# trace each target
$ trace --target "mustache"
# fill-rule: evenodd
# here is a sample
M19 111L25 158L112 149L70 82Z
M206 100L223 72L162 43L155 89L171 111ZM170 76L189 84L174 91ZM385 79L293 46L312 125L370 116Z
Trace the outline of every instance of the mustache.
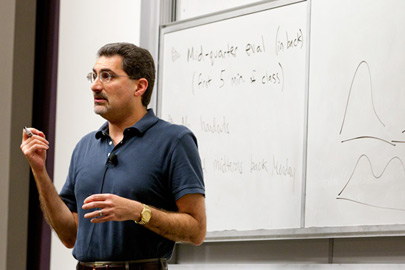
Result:
M94 98L101 99L103 99L108 100L107 96L101 93L96 93L98 94L94 94Z

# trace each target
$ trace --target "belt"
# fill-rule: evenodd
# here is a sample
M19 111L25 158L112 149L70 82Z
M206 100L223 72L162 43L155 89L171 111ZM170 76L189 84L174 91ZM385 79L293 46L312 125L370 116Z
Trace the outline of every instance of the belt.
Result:
M99 270L103 269L116 270L167 270L168 268L166 259L152 259L148 260L129 261L117 262L113 261L109 262L78 262L76 270L94 270L99 269Z

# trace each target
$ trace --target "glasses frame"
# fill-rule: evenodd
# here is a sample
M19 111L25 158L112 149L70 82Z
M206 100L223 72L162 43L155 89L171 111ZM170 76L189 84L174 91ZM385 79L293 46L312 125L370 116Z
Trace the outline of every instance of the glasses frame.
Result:
M131 76L123 75L112 74L111 72L104 70L105 71L101 71L98 75L97 73L93 71L94 72L89 72L86 77L87 79L90 83L94 83L97 79L98 77L100 81L100 82L104 83L108 83L110 82L112 78L119 77L127 77L129 78ZM104 76L101 76L101 74L107 74L107 79L103 79ZM94 74L96 75L94 78Z

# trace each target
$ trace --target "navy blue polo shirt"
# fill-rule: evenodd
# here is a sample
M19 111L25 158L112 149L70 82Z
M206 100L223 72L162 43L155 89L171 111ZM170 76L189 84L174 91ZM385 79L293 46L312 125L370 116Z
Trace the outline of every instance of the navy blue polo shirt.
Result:
M73 152L66 182L60 194L62 199L72 212L78 212L79 222L77 238L73 253L74 257L80 261L121 261L154 258L170 258L172 254L175 243L131 221L117 222L113 221L97 224L91 223L89 219L84 218L85 213L96 210L82 210L83 202L89 195L103 193L111 193L159 208L171 211L177 211L176 200L187 194L199 193L205 195L205 191L200 158L198 152L196 139L190 130L183 126L171 124L156 117L151 108L144 117L133 126L124 130L124 136L122 141L114 147L111 139L108 134L108 124L106 123L97 131L88 134L80 140ZM117 157L115 162L108 162L108 157L113 154Z

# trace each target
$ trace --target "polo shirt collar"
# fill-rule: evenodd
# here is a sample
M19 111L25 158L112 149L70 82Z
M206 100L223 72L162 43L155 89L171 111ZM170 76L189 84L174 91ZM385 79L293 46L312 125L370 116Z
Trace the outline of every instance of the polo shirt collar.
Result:
M133 134L141 134L145 133L148 129L158 122L159 119L156 116L153 110L154 109L148 109L146 115L132 126L125 129L124 132L124 136L130 135ZM102 125L96 133L95 136L96 139L99 139L103 137L107 137L109 136L108 125L108 121Z

